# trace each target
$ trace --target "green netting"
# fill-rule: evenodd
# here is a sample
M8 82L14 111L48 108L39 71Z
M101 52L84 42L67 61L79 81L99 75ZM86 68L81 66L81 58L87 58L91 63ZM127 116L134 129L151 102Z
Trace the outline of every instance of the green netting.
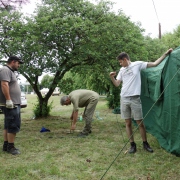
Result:
M156 137L160 145L167 151L171 153L176 155L180 155L180 46L167 57L165 59L161 64L156 67L152 68L148 68L142 71L141 75L142 83L141 97L143 109L144 118L144 122L146 127L147 132L151 134Z

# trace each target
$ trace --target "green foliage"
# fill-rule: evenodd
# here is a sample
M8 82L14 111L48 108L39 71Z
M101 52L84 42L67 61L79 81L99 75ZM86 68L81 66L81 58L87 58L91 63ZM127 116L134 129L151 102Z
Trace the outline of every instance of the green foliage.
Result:
M42 104L39 100L35 105L34 103L33 111L35 118L44 117L46 117L50 115L50 110L51 112L53 102L51 102L51 103L47 105L47 103L43 102Z
M111 94L107 96L107 103L108 107L114 109L118 107L120 107L120 89L116 87L112 87L112 90Z
M66 74L62 80L60 81L58 85L62 92L66 93L64 94L68 94L72 91L76 89L88 89L93 90L103 95L105 94L109 94L110 86L110 80L108 75L107 74L109 73L100 72L95 70L96 68L95 66L93 70L93 68L88 67L83 70L79 71L76 69L74 69L70 72L66 73Z
M121 114L121 110L120 107L115 107L117 108L114 108L112 112L115 114Z
M165 52L166 52L169 47L167 44L163 43L161 39L153 39L149 37L145 37L145 47L147 51L147 59L143 59L146 61L152 62L156 60Z
M74 88L72 78L63 78L58 85L59 89L60 87L61 92L65 93L63 94L68 94L75 89L77 88ZM78 87L77 89L79 89Z
M63 93L68 94L72 91L76 89L86 89L86 86L83 80L83 77L80 76L79 73L77 73L70 71L71 72L67 72L62 80L60 80L60 83L59 81L58 86Z
M100 93L109 94L111 89L110 85L109 72L119 70L119 65L115 57L122 51L127 51L133 60L140 59L148 60L148 54L145 45L144 38L142 34L143 30L138 24L131 22L130 18L125 15L120 11L118 15L112 12L112 3L104 1L99 1L96 5L88 1L78 0L66 0L68 1L60 0L45 0L36 10L37 13L29 17L25 17L18 12L14 11L10 13L4 12L0 12L0 17L1 21L0 28L0 47L1 45L0 53L4 56L8 56L11 54L20 54L25 62L18 71L26 78L36 93L41 104L47 102L58 83L60 87L65 93L78 88L82 88L91 89ZM49 91L43 100L40 92L39 79L43 73L53 73L54 77L49 84ZM70 77L63 79L66 73L72 71L72 77ZM46 82L44 86L48 86L48 82Z
M180 25L172 32L174 33L167 33L162 36L162 43L163 43L170 48L170 47L174 49L180 46Z
M54 77L53 76L49 76L48 74L44 76L43 77L40 84L41 86L41 88L48 88L49 89L52 85L52 84Z

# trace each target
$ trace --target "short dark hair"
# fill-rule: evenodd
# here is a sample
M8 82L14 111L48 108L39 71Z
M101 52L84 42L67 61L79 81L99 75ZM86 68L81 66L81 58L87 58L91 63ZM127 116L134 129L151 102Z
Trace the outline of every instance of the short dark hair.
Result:
M129 60L130 60L129 55L125 52L120 53L117 57L117 60L123 60L125 58Z
M19 62L21 64L25 63L21 60L22 59L16 56L10 56L8 59L7 63L8 61L8 63L14 60Z

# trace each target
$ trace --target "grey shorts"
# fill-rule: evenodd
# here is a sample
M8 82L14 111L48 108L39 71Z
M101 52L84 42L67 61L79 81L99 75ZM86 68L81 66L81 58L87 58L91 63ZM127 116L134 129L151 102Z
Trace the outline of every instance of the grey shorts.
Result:
M4 116L4 129L6 129L8 133L16 133L20 131L21 120L20 109L21 109L19 104L18 106L17 104L17 107L13 109L9 109L5 107L2 107L3 112Z
M129 119L133 118L135 120L141 120L143 119L142 106L140 98L140 96L131 96L127 97L121 97L121 118L124 119Z

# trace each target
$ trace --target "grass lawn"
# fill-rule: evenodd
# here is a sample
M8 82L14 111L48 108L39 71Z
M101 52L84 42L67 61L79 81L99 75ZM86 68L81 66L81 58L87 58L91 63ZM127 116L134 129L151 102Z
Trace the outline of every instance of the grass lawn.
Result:
M134 154L125 153L129 146L128 140L126 134L124 120L121 120L119 115L113 114L112 111L107 108L105 98L101 97L96 109L99 113L102 119L100 120L94 116L94 119L92 125L92 134L84 138L77 137L78 133L83 129L84 121L77 123L77 127L75 132L69 135L70 122L69 118L72 110L72 106L60 106L60 96L52 96L50 101L53 101L53 108L50 117L36 120L33 114L33 104L36 103L36 95L27 95L28 103L28 107L23 109L21 114L22 118L22 123L21 130L17 135L15 144L20 150L22 154L15 156L11 155L4 152L0 151L0 180L84 180L168 180L180 180L180 167L179 158L167 152L160 147L156 139L151 135L147 133L148 140L154 151L154 153L149 153L143 150L142 143L139 131L136 131L135 136L137 147L137 152ZM51 132L40 133L42 126L51 130ZM1 130L3 130L3 115L0 113L0 122ZM3 144L3 139L1 135L0 139L1 145L1 148ZM82 113L83 109L79 111Z

